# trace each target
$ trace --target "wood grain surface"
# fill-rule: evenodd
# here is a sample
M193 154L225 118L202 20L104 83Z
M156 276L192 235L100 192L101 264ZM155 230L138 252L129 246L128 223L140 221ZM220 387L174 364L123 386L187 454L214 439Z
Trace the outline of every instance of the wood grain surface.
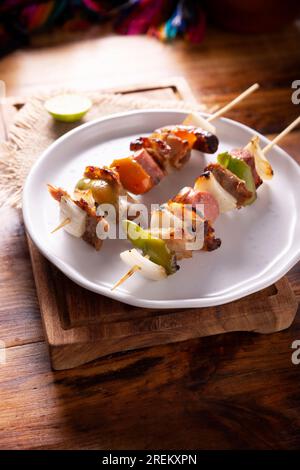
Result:
M113 355L69 371L52 372L49 364L22 221L19 212L4 208L1 212L0 263L0 339L6 343L7 361L0 366L0 448L120 449L245 448L276 449L297 449L300 445L300 423L299 366L293 365L291 359L293 341L300 340L300 316L288 330L271 335L233 333ZM45 49L17 52L0 61L0 78L6 80L9 94L24 95L43 87L65 85L96 88L176 75L185 75L200 101L221 104L253 82L258 80L264 87L232 116L266 133L275 133L299 114L299 107L291 104L291 82L300 76L299 30L291 27L280 34L243 37L211 30L202 46L195 48L180 43L165 45L148 38L110 37ZM294 131L281 145L300 163L300 131ZM300 296L300 266L296 265L287 275L299 302Z

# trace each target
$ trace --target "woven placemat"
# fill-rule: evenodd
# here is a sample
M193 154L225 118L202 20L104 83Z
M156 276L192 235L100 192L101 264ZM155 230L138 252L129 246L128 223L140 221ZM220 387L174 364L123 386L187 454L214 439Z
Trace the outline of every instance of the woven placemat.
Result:
M33 164L51 143L66 132L83 123L101 117L116 113L130 110L159 108L160 109L180 109L188 111L201 111L206 110L204 105L175 100L165 101L133 96L92 92L85 93L93 102L92 108L80 123L63 123L55 121L47 112L44 107L45 100L59 92L53 92L29 98L24 107L17 113L16 118L8 133L8 140L0 145L0 207L7 205L19 208L21 205L23 184Z

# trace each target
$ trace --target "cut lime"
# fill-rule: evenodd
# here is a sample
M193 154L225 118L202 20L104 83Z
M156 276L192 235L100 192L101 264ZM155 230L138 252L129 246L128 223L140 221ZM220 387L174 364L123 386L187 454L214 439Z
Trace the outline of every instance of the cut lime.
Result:
M91 108L92 104L91 100L83 96L74 94L64 94L62 95L58 95L50 99L45 102L45 109L57 120L65 122L74 122L81 119L87 112Z

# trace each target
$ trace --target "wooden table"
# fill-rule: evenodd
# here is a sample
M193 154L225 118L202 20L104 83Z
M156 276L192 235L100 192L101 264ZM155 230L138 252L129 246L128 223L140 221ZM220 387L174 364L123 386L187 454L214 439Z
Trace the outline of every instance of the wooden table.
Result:
M0 265L0 339L6 343L7 363L0 366L0 448L95 449L179 449L300 448L300 408L299 379L300 367L291 363L292 342L300 338L300 321L299 316L289 330L272 335L244 334L229 334L114 355L70 371L52 372L49 366L21 215L18 211L7 208L1 210ZM123 85L141 80L184 75L199 99L208 104L223 104L256 80L263 88L230 115L269 135L278 132L299 113L300 107L291 103L291 82L300 78L300 32L294 26L283 32L269 36L240 36L210 30L203 45L197 48L181 43L165 45L146 37L109 37L38 50L16 52L0 61L0 78L6 80L9 95L27 95L45 87L65 85L94 88ZM300 162L300 131L294 131L281 145ZM287 274L296 294L300 299L300 269L299 264Z

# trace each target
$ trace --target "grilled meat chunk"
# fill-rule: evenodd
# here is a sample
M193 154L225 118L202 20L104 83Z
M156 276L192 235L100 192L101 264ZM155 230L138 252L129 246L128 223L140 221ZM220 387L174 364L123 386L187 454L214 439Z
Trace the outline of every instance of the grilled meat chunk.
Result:
M205 225L204 232L205 230L204 244L202 250L205 251L212 251L219 248L221 245L221 239L215 237L215 231L214 229L209 222L210 221L205 220Z
M190 148L206 153L214 153L217 151L219 142L217 136L208 131L193 126L176 125L172 126L168 126L157 130L155 133L163 135L167 133L171 133L175 135L181 139L188 141Z
M87 218L86 223L86 228L84 233L82 237L83 240L91 245L98 251L100 250L103 242L104 241L97 237L96 228L100 218L98 217L94 217L89 215Z
M166 135L166 141L170 149L168 160L169 165L174 168L178 170L188 161L191 155L191 152L188 141L182 139L177 136L171 133Z
M197 205L203 204L204 208L204 217L213 223L219 215L219 206L215 198L208 192L200 191L190 187L184 187L172 200L179 203L186 204L190 204L195 209L197 209Z
M165 141L158 137L152 136L146 137L140 137L134 141L130 143L130 150L136 151L143 148L147 150L147 151L164 172L166 165L166 160L168 159L171 149L169 145Z
M149 137L142 137L131 143L130 148L131 150L135 150L138 148L142 148L146 149L156 163L164 173L173 168L179 169L187 162L190 157L190 147L188 141L182 139L178 137L170 132L165 132L167 133L155 134Z
M232 156L243 160L250 166L254 180L254 182L257 189L263 182L256 170L255 161L254 157L249 151L249 150L242 148L238 148L230 151L230 153Z
M152 181L153 185L153 186L157 184L164 178L165 174L160 167L152 157L148 151L146 149L142 148L134 153L133 159L139 164L150 177Z
M248 199L252 197L252 192L248 190L244 181L239 178L234 174L230 171L219 164L215 163L211 163L205 168L205 172L208 171L212 172L216 179L223 188L236 199L237 203L237 207L243 206Z

